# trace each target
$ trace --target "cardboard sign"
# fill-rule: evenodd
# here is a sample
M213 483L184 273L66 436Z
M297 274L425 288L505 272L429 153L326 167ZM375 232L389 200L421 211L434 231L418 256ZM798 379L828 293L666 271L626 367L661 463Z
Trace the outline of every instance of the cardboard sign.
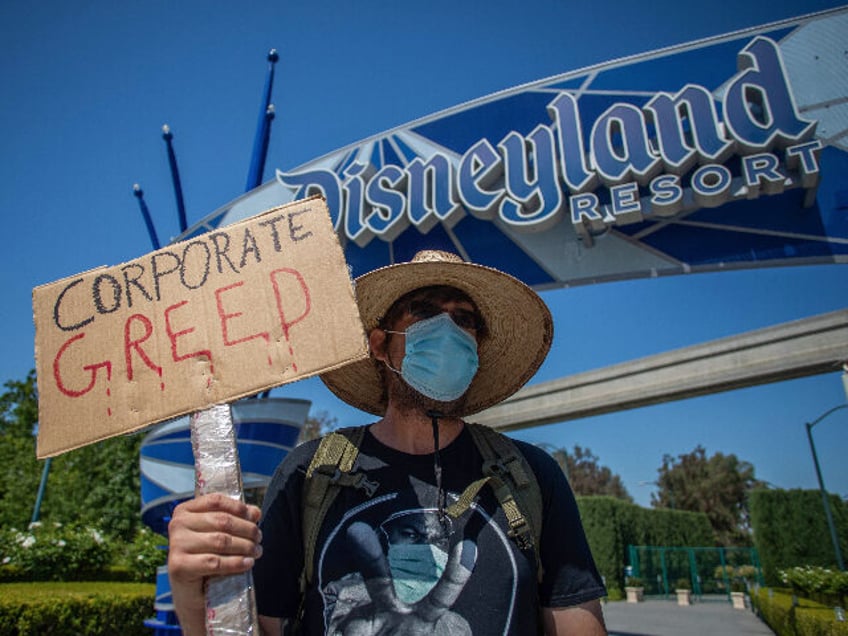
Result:
M98 269L36 288L33 292L36 358L39 389L38 458L49 457L86 444L326 371L367 356L367 347L346 264L323 199L313 198L273 209L236 224L220 228L115 267Z

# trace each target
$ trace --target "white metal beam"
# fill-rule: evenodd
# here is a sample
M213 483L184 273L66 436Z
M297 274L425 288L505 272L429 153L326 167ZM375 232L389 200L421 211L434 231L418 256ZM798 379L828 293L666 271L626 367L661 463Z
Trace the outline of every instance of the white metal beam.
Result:
M507 400L475 416L474 421L502 430L511 430L559 422L789 379L837 371L848 359L848 309L845 309L643 358L526 387Z

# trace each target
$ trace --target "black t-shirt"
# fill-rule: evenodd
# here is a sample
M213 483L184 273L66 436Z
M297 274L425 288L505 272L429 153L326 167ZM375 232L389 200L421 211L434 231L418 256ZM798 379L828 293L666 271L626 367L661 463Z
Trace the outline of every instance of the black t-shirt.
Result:
M464 634L532 634L540 631L539 607L566 607L604 596L605 592L586 541L574 497L561 469L545 452L529 444L516 441L538 479L544 501L540 556L544 576L538 583L533 552L523 551L508 537L506 518L490 488L484 487L474 504L455 521L438 514L434 455L411 455L386 447L366 431L356 465L380 485L371 497L360 489L342 488L324 520L315 550L313 583L306 593L304 634L343 634L347 636L392 633L460 636ZM301 502L305 472L318 444L317 440L294 449L278 469L266 495L262 522L263 554L253 569L259 615L294 618L299 608L299 579L303 565ZM482 477L482 457L467 429L439 453L448 506L473 482Z

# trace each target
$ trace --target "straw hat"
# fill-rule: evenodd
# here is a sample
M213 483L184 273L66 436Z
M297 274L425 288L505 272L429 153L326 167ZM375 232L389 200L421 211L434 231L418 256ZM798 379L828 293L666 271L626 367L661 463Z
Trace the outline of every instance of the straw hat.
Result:
M469 415L483 410L511 396L533 376L547 355L552 342L553 324L550 312L540 297L524 283L505 273L489 267L464 262L456 255L440 251L427 250L418 252L410 262L391 265L374 270L355 279L355 289L359 309L366 332L376 328L380 320L396 300L410 291L432 285L449 285L466 293L474 302L487 324L488 335L479 346L479 369L467 392L465 407L460 415ZM376 361L372 358L354 363L323 374L321 378L331 391L348 404L375 415L384 415L386 408L383 385Z

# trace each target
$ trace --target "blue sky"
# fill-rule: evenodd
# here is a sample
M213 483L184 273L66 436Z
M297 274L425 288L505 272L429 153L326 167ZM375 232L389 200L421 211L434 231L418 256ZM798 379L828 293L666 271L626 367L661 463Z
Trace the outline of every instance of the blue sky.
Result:
M576 4L559 0L388 2L220 2L216 1L28 2L9 0L0 4L2 107L0 111L0 204L6 239L2 249L0 322L5 332L0 359L0 382L23 378L34 365L31 288L98 266L118 264L152 249L131 186L140 182L163 243L179 232L161 125L172 127L190 224L244 192L269 48L280 51L274 97L277 112L265 174L290 169L342 146L434 112L504 89L604 61L837 6L835 2L808 0L695 4L664 0L652 3L597 1ZM611 283L542 293L556 317L554 348L534 383L765 326L846 307L845 265L766 269ZM585 446L622 477L637 502L647 506L654 481L663 456L690 452L698 443L713 452L733 453L755 466L757 476L781 488L817 486L803 424L847 399L836 373L520 431L515 437L560 447ZM848 496L848 465L842 460L848 440L848 409L817 425L815 435L827 487ZM275 395L307 398L345 424L360 423L366 416L342 405L315 379L275 390Z

